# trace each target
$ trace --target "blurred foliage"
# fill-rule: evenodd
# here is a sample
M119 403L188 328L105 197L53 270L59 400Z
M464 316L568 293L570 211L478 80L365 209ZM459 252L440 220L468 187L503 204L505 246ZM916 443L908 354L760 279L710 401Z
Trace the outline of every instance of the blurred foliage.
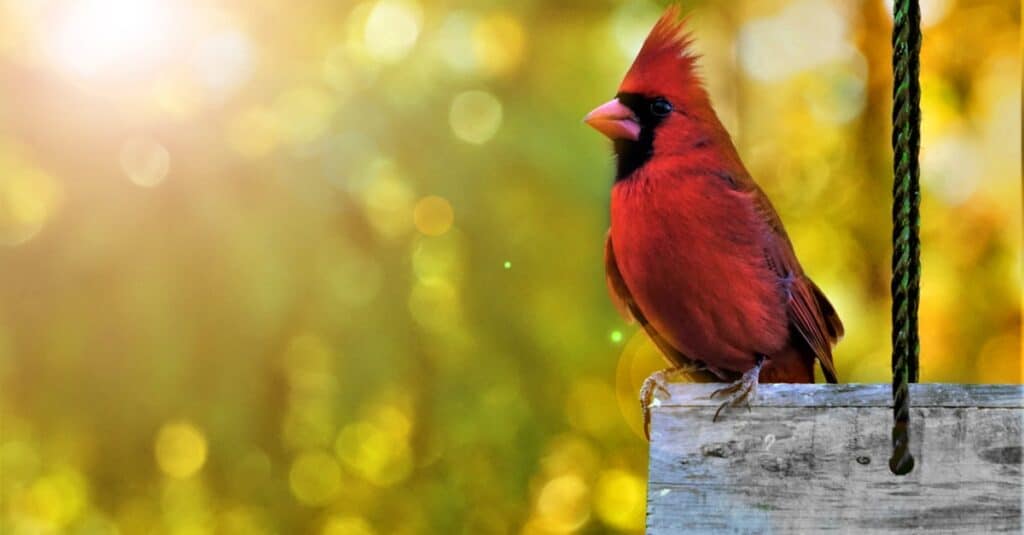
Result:
M646 446L636 433L638 383L661 363L648 342L618 318L605 295L602 255L611 172L608 142L579 123L586 110L610 97L661 7L648 3L371 0L365 3L267 0L4 0L0 8L0 527L3 533L321 533L326 534L639 532L643 523ZM835 359L844 382L888 381L889 157L889 16L882 1L688 2L708 87L751 172L775 201L807 270L833 299L848 328ZM924 3L922 380L928 381L1020 383L1020 3L1010 0L931 0Z

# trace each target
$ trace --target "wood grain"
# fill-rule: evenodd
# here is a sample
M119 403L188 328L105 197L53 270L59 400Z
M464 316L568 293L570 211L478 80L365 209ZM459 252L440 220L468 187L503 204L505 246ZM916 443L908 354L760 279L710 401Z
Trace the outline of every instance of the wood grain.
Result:
M711 420L718 403L707 398L720 384L671 384L670 397L653 410L648 497L648 533L661 534L686 532L743 533L878 533L894 531L956 533L1022 532L1022 423L1024 419L1024 385L912 384L912 448L916 461L915 470L906 476L893 476L888 468L892 419L890 385L763 385L751 410L735 409L715 424Z

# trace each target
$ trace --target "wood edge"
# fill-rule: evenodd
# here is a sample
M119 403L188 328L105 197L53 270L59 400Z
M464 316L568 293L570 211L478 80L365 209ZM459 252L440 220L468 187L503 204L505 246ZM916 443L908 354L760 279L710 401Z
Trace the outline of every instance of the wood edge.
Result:
M763 384L759 386L756 399L750 404L755 407L776 407L780 408L811 407L892 408L891 385L886 383L849 383L845 384ZM914 408L995 408L1024 409L1024 385L1012 384L917 383L911 385L910 399ZM717 407L722 401L710 399L711 393L727 385L721 383L668 383L669 398L661 400L655 410L674 407Z

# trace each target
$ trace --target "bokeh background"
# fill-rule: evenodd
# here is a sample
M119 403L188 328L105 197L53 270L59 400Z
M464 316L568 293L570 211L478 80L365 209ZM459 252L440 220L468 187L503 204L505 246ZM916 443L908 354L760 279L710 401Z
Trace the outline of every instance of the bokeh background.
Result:
M637 434L636 387L660 363L649 343L616 315L605 294L602 257L611 169L609 143L579 121L590 108L610 98L661 7L655 3L610 1L389 0L288 2L283 0L3 0L0 4L0 532L15 534L501 533L636 532L643 528L646 445ZM882 0L749 0L687 3L709 90L746 163L784 218L805 267L837 305L849 333L835 353L842 381L888 382L890 14ZM1021 122L1020 3L1013 0L924 0L922 380L926 381L1020 383Z

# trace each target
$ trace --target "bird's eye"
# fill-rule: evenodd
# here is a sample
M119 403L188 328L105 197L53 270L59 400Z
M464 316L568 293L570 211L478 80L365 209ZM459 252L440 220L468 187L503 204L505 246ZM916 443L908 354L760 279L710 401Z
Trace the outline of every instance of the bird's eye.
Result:
M673 109L672 104L663 98L659 98L655 100L650 104L651 111L655 116L662 117L667 116Z

